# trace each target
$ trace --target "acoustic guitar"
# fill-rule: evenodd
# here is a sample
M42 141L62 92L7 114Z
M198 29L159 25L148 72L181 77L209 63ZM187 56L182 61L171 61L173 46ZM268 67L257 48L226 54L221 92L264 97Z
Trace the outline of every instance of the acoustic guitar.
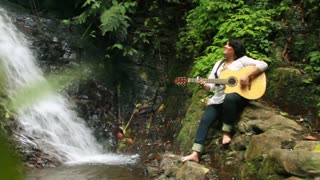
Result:
M227 94L232 93L237 93L241 96L245 98L250 100L254 100L259 98L263 96L266 90L266 77L265 73L260 74L260 75L252 80L251 79L251 84L252 85L243 87L240 83L240 78L244 75L249 71L250 71L255 67L253 66L246 66L238 71L224 70L220 73L219 79L194 78L180 77L175 78L175 84L178 85L185 85L189 83L199 83L200 80L204 80L205 82L210 83L226 85L224 92Z

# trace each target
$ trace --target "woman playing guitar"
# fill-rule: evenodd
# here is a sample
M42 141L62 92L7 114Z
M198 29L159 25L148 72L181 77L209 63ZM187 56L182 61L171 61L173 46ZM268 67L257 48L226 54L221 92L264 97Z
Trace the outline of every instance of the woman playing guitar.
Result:
M198 82L201 87L206 90L215 90L215 94L208 100L206 109L201 119L196 135L195 141L192 148L192 152L190 155L182 157L181 162L192 161L199 162L201 153L203 149L208 132L210 126L221 117L223 123L222 130L223 131L222 144L227 144L231 142L231 132L233 124L237 119L244 108L248 104L248 99L242 96L238 93L226 93L225 90L226 86L222 84L212 83L200 79ZM240 89L244 88L250 89L252 80L261 75L266 70L268 66L265 62L253 59L247 56L246 55L246 49L242 42L234 38L230 38L226 45L225 44L223 52L226 59L216 62L208 78L209 79L218 79L221 73L224 70L238 71L248 66L253 66L249 70L239 76L239 83Z

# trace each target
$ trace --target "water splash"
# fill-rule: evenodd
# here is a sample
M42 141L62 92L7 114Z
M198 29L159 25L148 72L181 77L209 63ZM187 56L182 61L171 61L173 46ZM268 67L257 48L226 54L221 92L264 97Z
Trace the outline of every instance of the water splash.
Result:
M131 164L137 160L138 156L129 156L106 153L100 144L96 140L92 134L91 130L86 126L84 121L76 115L76 113L70 109L70 105L66 98L56 92L51 91L48 95L42 97L26 107L18 109L18 120L26 132L28 137L31 137L32 141L46 153L70 164L85 163L93 162L111 164ZM28 46L28 42L22 33L17 30L4 10L0 8L0 55L1 63L4 67L7 73L9 90L8 92L11 96L17 93L21 93L21 90L29 85L40 81L45 82L42 71L37 67L35 58Z

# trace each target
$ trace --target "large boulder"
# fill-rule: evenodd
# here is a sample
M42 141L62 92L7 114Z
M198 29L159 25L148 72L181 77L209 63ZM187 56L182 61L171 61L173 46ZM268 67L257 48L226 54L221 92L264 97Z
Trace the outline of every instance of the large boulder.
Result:
M261 172L263 177L265 172L270 172L270 169L277 173L278 174L289 174L294 176L301 177L308 179L311 179L316 177L320 177L320 153L311 151L299 150L276 149L275 149L271 151L270 152L268 156L265 160L264 160ZM278 167L275 169L271 167L273 167ZM276 166L273 165L276 164Z
M252 101L244 111L239 121L236 125L235 132L231 143L227 148L221 145L221 129L213 129L213 134L208 135L208 143L205 147L204 152L199 163L210 168L208 161L211 157L211 164L215 164L215 167L220 168L217 175L224 176L228 172L229 178L236 177L243 179L271 179L300 178L302 179L315 178L319 175L319 157L320 157L318 141L303 140L309 135L310 130L304 126L306 122L300 117L289 117L287 114L276 108L272 108L263 101ZM197 101L200 108L188 111L187 117L192 119L185 121L186 125L182 129L185 133L185 138L179 138L180 141L185 140L180 147L186 148L185 151L189 151L192 145L195 133L191 134L189 132L195 132L198 126L198 119L203 111L201 104ZM198 95L198 99L204 96Z

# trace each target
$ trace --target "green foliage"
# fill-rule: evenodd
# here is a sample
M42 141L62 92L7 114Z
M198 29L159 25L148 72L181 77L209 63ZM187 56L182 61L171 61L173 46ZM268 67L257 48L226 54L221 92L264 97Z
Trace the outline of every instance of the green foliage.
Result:
M165 0L165 2L172 3L180 3L180 0Z
M18 180L22 179L22 172L21 174L22 169L21 164L18 160L18 159L15 155L12 145L8 144L8 139L6 135L7 133L6 129L4 128L6 123L8 122L10 117L10 113L7 107L7 91L6 87L7 83L5 69L3 66L1 59L0 60L0 179L3 180L7 179Z
M210 49L210 51L207 55L199 57L195 62L193 68L191 72L191 76L198 76L207 77L207 76L209 72L209 68L211 69L215 63L219 60L223 59L223 50L221 47L215 46L211 46L206 50Z
M199 0L195 1L197 6L189 12L186 21L186 26L180 34L179 39L177 43L177 47L178 51L177 57L181 59L192 59L201 56L205 48L212 43L212 39L214 35L218 32L220 26L225 20L229 18L233 11L243 4L243 1L239 0L226 1L222 0L213 1L209 0Z
M218 40L225 40L225 37L236 37L244 39L246 45L249 52L254 52L254 51L258 52L262 54L266 54L270 53L270 46L271 42L268 39L268 37L276 25L274 23L271 19L275 12L275 9L267 10L254 10L248 6L244 6L236 13L232 14L230 18L225 21L220 27L219 31L214 38Z
M178 53L177 57L180 59L195 59L194 66L191 72L193 76L208 74L215 62L223 58L222 49L229 37L236 37L242 39L246 45L249 56L258 59L271 62L269 55L271 52L271 47L272 39L269 37L276 31L280 29L278 22L274 20L284 10L287 4L275 5L267 0L261 1L258 3L251 2L251 3L240 0L225 1L221 0L214 1L206 0L197 0L197 6L192 10L189 13L186 20L187 24L180 34L177 44Z
M24 179L21 177L23 177L21 172L22 168L20 162L16 159L18 158L14 157L12 150L9 145L0 128L0 160L1 158L0 165L0 179L6 180L5 179L15 180L19 180Z
M110 42L106 49L111 50L115 48L122 51L123 49L123 55L126 56L134 54L136 51L129 47L128 48L124 47L126 43L122 43L126 40L128 33L128 29L130 24L131 18L126 14L134 13L137 2L126 1L122 2L115 0L111 1L95 0L86 0L82 6L85 10L80 15L73 18L73 22L76 24L89 24L85 34L93 37L97 37L95 27L99 27L102 36L106 36L106 35L114 37L112 42ZM119 48L119 44L121 44L122 48ZM95 21L99 18L99 22ZM68 22L66 19L65 21L67 24ZM94 24L94 26L91 25Z
M104 36L107 32L117 32L117 39L118 39L122 40L126 38L127 34L127 29L129 25L130 18L125 14L132 9L130 8L135 6L135 3L131 3L127 2L123 3L118 3L115 1L113 1L113 5L108 9L104 10L100 17L101 24L100 27L101 31Z
M107 47L107 50L117 50L115 49L122 51L122 54L125 56L132 56L139 53L138 52L136 49L135 49L129 46L125 46L122 44L119 43L115 44L111 47ZM112 56L109 54L105 54L107 55L105 56L110 58Z
M317 116L320 118L320 103L319 103L316 105L318 112Z
M145 9L141 9L136 13L140 16L136 19L140 22L143 22L143 25L135 25L134 35L132 37L132 44L136 46L147 45L156 49L161 49L161 43L165 40L160 38L164 35L171 32L167 29L172 27L171 23L177 15L168 12L172 12L172 7L176 6L181 2L178 0L167 0L163 1L159 0L154 0L142 3Z
M307 65L304 70L308 72L320 72L320 51L312 51L314 52L310 52L307 57L306 63Z
M101 2L96 0L86 0L84 4L83 3L82 8L86 8L88 9L79 15L73 18L74 22L74 23L79 24L84 24L87 20L89 17L94 16L100 13L101 13L102 9L105 9L101 7Z
M102 34L103 35L104 35L108 32L115 32L119 31L120 32L125 36L127 35L127 28L129 27L129 23L130 19L126 14L131 13L135 10L133 9L136 5L137 4L134 2L121 2L119 3L115 0L111 2L112 3L100 0L86 0L83 5L82 7L87 9L85 11L78 16L77 16L73 18L75 23L78 24L83 24L91 20L90 17L100 17L100 27Z
M302 0L302 2L307 11L306 12L306 16L311 16L311 17L315 15L315 13L319 15L318 13L320 9L320 5L318 0Z

